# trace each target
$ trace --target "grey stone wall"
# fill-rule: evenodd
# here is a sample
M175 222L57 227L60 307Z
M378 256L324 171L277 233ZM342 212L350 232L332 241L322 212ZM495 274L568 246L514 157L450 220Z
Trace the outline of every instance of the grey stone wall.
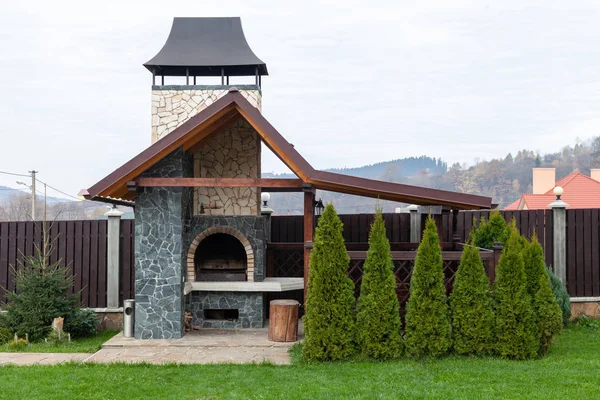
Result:
M182 239L184 235L184 226L187 210L191 205L191 191L183 188L168 188L146 187L137 189L135 217L135 286L136 292L135 337L145 339L181 338L184 329L183 318L184 300L183 293L183 279L184 275ZM183 151L178 149L141 175L145 177L181 177L190 176L193 163Z
M184 242L184 249L187 251L195 237L210 227L216 226L229 227L236 229L247 238L252 247L255 262L254 281L259 282L263 281L265 276L266 250L266 217L262 216L193 216L189 223L186 236Z
M192 313L192 324L206 328L259 328L263 327L264 319L263 294L250 292L246 293L242 292L193 292L189 297L190 301L186 310ZM235 320L207 320L203 312L207 309L237 309L239 312L239 318Z

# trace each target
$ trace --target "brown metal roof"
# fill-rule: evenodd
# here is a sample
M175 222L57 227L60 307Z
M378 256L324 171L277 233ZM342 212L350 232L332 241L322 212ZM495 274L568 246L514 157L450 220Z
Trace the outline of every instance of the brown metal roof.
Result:
M195 144L222 128L224 123L237 115L241 115L258 133L263 141L285 165L297 175L303 182L311 184L318 189L401 202L424 205L446 205L456 209L473 209L490 208L492 204L489 197L447 191L369 179L322 171L314 169L276 129L233 87L227 94L123 165L87 190L87 198L121 198L127 200L134 200L135 192L127 192L127 182L136 179L141 173L179 147L189 149Z

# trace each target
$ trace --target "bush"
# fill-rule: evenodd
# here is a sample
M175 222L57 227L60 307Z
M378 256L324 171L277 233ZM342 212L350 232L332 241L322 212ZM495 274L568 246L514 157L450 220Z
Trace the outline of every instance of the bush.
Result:
M0 328L0 345L6 344L12 340L14 336L8 328Z
M543 249L538 240L535 234L532 238L531 242L527 242L523 252L523 257L526 277L527 279L527 291L533 301L540 287L540 277L547 277Z
M369 235L369 248L364 266L360 294L357 304L357 340L360 351L363 355L379 359L388 359L400 356L402 351L401 324L399 313L399 305L396 293L396 280L393 272L394 268L390 251L390 245L386 235L386 230L381 210L378 209Z
M332 205L328 204L320 218L315 232L314 243L310 258L310 270L304 322L305 336L303 343L303 356L308 360L322 361L343 359L353 355L355 350L354 341L355 323L354 308L355 304L353 283L348 276L349 259L342 234L343 226Z
M457 353L466 355L475 354L486 354L491 352L493 340L494 317L491 306L490 287L489 280L485 272L477 247L470 245L464 248L460 264L455 276L450 301L453 341L453 348Z
M11 341L9 345L12 350L23 350L27 348L28 342L27 340L19 337L17 341Z
M551 289L549 279L545 272L539 278L539 287L534 300L534 307L537 327L539 338L539 354L543 356L547 354L550 345L555 335L559 333L563 327L561 310L555 298Z
M65 332L70 333L72 338L83 337L94 335L96 332L96 328L98 324L98 319L96 313L92 310L78 310L68 315L65 319L63 328Z
M7 292L8 303L6 307L6 318L8 327L20 336L28 334L31 341L35 341L43 339L47 336L51 328L51 324L54 318L70 314L77 308L77 301L78 293L70 295L68 294L73 284L73 278L68 269L59 265L58 263L50 264L48 258L38 251L36 256L27 257L17 270L13 270L16 288L15 292Z
M500 356L518 359L528 359L534 357L538 352L538 344L535 322L533 314L531 298L527 292L521 241L519 234L513 226L507 244L504 248L496 272L496 280L494 286L494 296L496 343L496 351Z
M427 221L423 237L418 249L410 284L410 295L407 305L405 340L407 352L414 357L426 356L440 356L447 353L451 345L450 326L446 293L444 282L443 264L440 244L435 223L430 215Z
M479 224L475 229L474 238L475 236L475 245L481 248L492 249L493 244L496 242L506 244L508 238L509 232L506 222L498 210L495 209L490 212L489 221L482 217Z
M571 319L571 308L570 297L567 291L562 283L558 277L554 274L552 270L548 269L547 268L547 272L550 279L550 284L555 298L560 308L562 313L562 317L563 325L566 326L569 322L570 317Z

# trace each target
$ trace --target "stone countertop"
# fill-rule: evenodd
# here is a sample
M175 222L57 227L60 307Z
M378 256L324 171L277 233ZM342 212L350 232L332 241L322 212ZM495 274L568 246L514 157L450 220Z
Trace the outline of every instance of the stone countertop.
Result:
M233 281L211 282L185 282L184 295L194 291L207 291L230 292L281 292L295 290L302 290L304 287L304 278L266 278L261 282L249 282L245 281L241 282Z

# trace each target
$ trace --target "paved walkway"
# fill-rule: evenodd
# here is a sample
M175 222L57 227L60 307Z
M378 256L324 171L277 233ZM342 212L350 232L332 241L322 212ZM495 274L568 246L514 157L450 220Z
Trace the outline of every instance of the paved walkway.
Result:
M217 329L205 329L189 332L181 339L157 340L139 340L131 338L124 338L121 333L112 338L103 345L102 349L94 354L74 353L0 353L0 365L11 363L19 365L46 364L54 364L71 361L94 362L100 363L123 362L135 363L146 362L157 364L166 363L206 364L215 363L233 363L270 362L276 364L290 364L288 350L295 343L268 342L268 331L266 327L262 329L225 330ZM300 326L299 339L304 335Z

